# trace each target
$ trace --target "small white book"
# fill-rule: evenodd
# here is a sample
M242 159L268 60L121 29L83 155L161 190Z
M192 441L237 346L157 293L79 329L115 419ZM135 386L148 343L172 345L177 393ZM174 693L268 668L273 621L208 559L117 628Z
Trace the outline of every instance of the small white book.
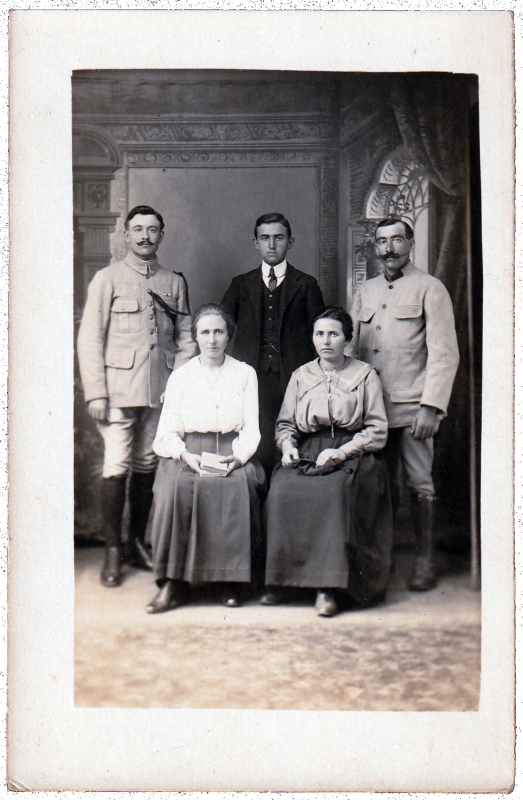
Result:
M205 452L203 452L201 457L200 470L201 477L224 477L227 475L228 465L220 461L220 456L216 454Z

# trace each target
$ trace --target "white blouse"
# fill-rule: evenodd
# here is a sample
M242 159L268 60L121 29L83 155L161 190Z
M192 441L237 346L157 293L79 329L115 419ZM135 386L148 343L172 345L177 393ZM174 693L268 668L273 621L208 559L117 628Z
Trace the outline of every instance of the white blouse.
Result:
M198 355L172 373L167 383L164 402L153 448L160 457L177 459L187 449L183 438L186 433L197 432L239 432L232 444L233 453L244 465L256 452L260 439L258 415L258 390L255 369L227 355L215 379L205 372Z

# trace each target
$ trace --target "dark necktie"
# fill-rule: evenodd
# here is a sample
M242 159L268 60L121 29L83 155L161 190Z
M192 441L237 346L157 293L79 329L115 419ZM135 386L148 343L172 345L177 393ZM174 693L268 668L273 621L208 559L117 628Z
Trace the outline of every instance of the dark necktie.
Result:
M277 280L273 266L270 267L269 277L269 281L268 286L270 292L274 291L277 286Z

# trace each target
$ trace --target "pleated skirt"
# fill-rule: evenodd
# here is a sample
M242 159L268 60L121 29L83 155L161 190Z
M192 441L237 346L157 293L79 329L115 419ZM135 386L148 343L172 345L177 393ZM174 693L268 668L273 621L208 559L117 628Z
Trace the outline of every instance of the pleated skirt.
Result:
M251 578L251 540L258 541L260 537L260 504L265 495L265 477L261 465L254 458L225 477L202 477L195 473L181 460L160 458L154 485L154 512L151 535L155 578L158 582L168 578L194 583L213 582L249 582ZM217 452L217 433L192 433L185 436L187 450L199 456L203 452ZM218 434L220 455L232 455L232 443L237 433Z
M326 475L307 475L295 467L278 467L273 474L267 502L267 550L266 585L343 589L358 602L364 603L370 601L386 589L390 573L392 541L392 510L387 469L385 462L379 453L367 453L344 462L340 468ZM353 435L331 437L330 431L322 431L304 439L299 450L315 457L325 448L338 448Z

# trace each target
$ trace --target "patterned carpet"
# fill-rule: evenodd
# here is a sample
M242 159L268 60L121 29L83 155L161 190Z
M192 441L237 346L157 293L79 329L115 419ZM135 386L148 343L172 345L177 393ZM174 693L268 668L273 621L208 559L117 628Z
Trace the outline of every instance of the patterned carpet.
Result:
M143 611L154 590L148 573L132 572L119 590L105 590L99 583L100 550L80 551L77 564L75 671L75 704L79 706L296 709L459 711L478 709L480 681L480 616L479 595L469 589L467 574L444 577L437 589L423 595L406 592L401 585L392 588L387 603L375 609L344 613L329 621L316 616L308 602L271 609L252 603L240 609L226 610L211 602L199 602L153 618Z
M453 631L373 632L372 636L361 629L348 636L327 631L215 628L207 627L196 630L176 627L176 638L168 630L139 633L122 632L110 641L93 631L77 645L75 704L81 706L226 708L375 710L452 711L476 710L479 698L480 653L478 631L471 627ZM93 671L92 653L96 653L96 667Z

